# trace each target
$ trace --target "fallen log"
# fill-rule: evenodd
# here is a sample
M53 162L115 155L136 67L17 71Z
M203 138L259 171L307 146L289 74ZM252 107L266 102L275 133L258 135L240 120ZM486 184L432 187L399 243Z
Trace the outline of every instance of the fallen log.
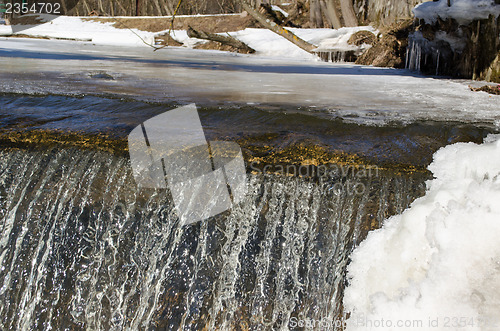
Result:
M259 12L270 19L276 24L280 25L284 25L283 22L285 18L283 14L280 12L276 12L273 10L271 5L267 3L261 3Z
M218 34L211 33L203 31L198 31L194 29L190 26L188 26L187 33L190 38L195 38L213 41L220 43L224 45L228 45L236 48L246 53L255 53L255 50L250 47L244 43L228 35L226 36Z

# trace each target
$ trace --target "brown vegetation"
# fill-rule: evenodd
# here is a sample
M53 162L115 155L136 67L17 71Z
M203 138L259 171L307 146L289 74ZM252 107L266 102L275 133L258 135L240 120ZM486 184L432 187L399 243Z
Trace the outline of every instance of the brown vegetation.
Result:
M476 92L483 91L489 93L489 94L500 95L500 85L495 86L493 85L484 85L484 86L477 88L470 86L469 87L471 90Z
M187 30L189 26L197 30L202 30L214 33L238 31L250 27L256 27L256 21L251 17L247 15L237 15L186 17L179 16L174 19L172 30ZM164 17L158 18L104 18L97 17L93 18L84 18L84 20L93 21L103 23L112 23L115 28L123 29L132 28L138 29L143 31L156 32L162 31L170 29L172 20Z
M173 15L177 7L180 4L176 14L183 15L206 14L233 13L239 11L233 0L183 0L179 3L179 0L80 0L74 9L70 11L70 15L84 16L88 16L92 13L99 16L164 16ZM65 0L69 2L75 0Z
M382 37L373 47L369 49L357 59L356 64L371 65L382 67L387 67L404 68L405 66L406 51L408 44L408 36L411 31L413 31L413 20L408 20L394 24L384 33Z
M356 32L352 35L348 41L348 44L357 45L355 46L360 46L364 44L373 45L377 42L377 38L372 32L364 30Z
M218 43L222 45L228 46L235 49L241 53L255 53L255 50L239 40L234 38L228 34L227 35L221 34L210 33L205 31L198 31L189 26L187 30L187 33L190 38L194 38L203 39Z

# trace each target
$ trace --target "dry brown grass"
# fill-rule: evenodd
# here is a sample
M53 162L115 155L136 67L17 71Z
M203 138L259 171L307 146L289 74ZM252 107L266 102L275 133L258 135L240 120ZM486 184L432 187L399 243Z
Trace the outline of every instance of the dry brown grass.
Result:
M208 16L176 17L174 20L173 30L186 30L189 24L196 30L200 30L214 33L238 31L250 27L257 27L256 22L248 15L228 15L224 16ZM82 20L106 23L114 23L113 26L120 29L135 28L144 31L157 32L169 29L171 25L171 18L167 17L163 18L104 18L97 17L93 18L85 18Z

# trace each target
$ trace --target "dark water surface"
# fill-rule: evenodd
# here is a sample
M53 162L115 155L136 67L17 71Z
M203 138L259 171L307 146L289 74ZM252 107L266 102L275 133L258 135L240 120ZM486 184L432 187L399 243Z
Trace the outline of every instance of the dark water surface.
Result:
M262 105L255 106L231 104L198 108L205 135L208 140L229 140L238 142L246 151L248 157L259 157L270 162L280 161L279 155L285 151L294 154L288 162L303 158L304 149L320 149L331 156L347 154L371 164L380 165L408 166L423 169L431 162L433 153L443 146L457 142L468 141L480 143L487 134L496 131L490 126L478 123L470 124L447 122L422 121L409 124L395 123L391 125L373 126L349 123L333 117L329 112L301 107ZM55 95L39 95L7 94L0 94L0 132L3 137L13 132L27 136L38 134L42 136L50 135L52 140L58 141L57 134L70 133L80 136L103 136L119 145L125 151L125 139L133 128L148 119L181 105L177 103L150 103L117 97L106 97L87 96L75 97ZM41 138L35 142L44 143Z

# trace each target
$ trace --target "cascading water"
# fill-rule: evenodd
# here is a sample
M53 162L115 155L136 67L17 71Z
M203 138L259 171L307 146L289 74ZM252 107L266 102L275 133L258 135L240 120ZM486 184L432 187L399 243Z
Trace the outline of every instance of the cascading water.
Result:
M378 127L345 123L317 110L313 113L298 108L232 107L200 107L199 114L207 139L233 141L240 145L247 164L248 193L243 201L228 211L204 221L180 227L169 191L162 189L138 189L133 177L125 140L132 129L146 120L171 109L172 105L96 97L37 96L4 93L0 97L0 117L3 124L0 130L0 330L58 329L117 330L190 330L211 329L295 330L300 321L342 322L344 315L342 301L349 255L371 230L379 228L386 217L400 213L417 197L424 193L424 183L430 175L423 170L435 150L454 141L478 141L492 130L463 124L423 123Z
M326 50L324 51L319 51L316 53L323 61L330 62L340 63L349 62L355 62L355 61L359 55L359 52L352 51L338 50Z
M168 192L161 190L138 190L132 177L128 158L104 152L72 148L32 149L4 148L0 154L0 328L21 330L40 329L132 330L141 329L182 329L186 330L215 329L293 329L289 322L294 319L335 320L342 316L341 300L348 254L370 229L378 227L383 219L406 208L415 197L423 193L423 176L400 175L382 170L361 178L353 171L342 174L339 170L319 179L271 174L248 174L249 193L243 202L231 211L205 221L179 227ZM356 190L349 183L359 184Z

